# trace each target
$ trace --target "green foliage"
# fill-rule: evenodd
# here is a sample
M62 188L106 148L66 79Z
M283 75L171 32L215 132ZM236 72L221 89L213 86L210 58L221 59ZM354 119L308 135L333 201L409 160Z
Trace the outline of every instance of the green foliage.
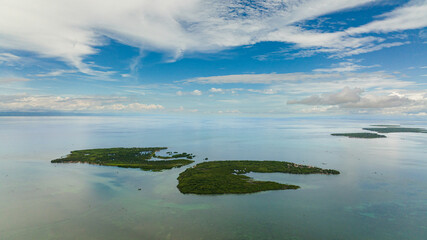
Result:
M423 133L427 133L427 129L421 128L416 128L398 127L383 127L379 128L363 128L363 130L374 131L374 132L383 133L393 133L404 132Z
M165 156L153 155L154 158L163 159L171 159L174 157L169 156Z
M171 156L174 158L184 158L191 159L195 157L195 155L189 153L183 152L185 153L175 154Z
M386 136L384 135L380 135L376 133L333 133L332 136L345 136L351 138L386 138Z
M151 148L116 148L94 149L71 151L71 153L64 158L57 159L50 161L53 163L84 163L109 166L113 166L129 168L139 168L143 170L159 171L176 167L179 167L190 164L195 161L184 159L162 160L158 161L148 161L156 155L155 152L166 149L166 147L155 147ZM162 156L157 156L155 157L162 158ZM173 157L164 157L168 159Z
M179 180L178 189L183 193L206 194L227 194L232 193L236 194L251 193L270 190L297 189L300 186L284 184L268 181L256 181L249 177L241 174L252 172L268 173L277 172L296 174L339 174L339 171L314 167L286 162L272 161L213 161L200 163L193 167L187 169L179 175L178 180Z

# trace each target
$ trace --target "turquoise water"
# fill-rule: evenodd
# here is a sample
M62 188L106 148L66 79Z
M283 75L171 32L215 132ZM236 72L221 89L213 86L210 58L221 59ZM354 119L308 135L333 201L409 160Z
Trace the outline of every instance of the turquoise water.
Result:
M175 118L152 116L148 117L1 117L0 123L0 239L293 239L427 239L427 134L415 133L390 133L386 139L353 139L342 137L332 137L329 133L359 131L370 124L402 124L406 126L427 127L425 122L311 119L199 118ZM223 195L211 196L183 195L176 188L178 175L184 168L155 173L138 170L80 164L51 164L50 160L68 154L70 150L107 147L132 147L167 146L169 150L194 153L198 162L207 157L211 160L281 160L340 170L341 176L314 175L304 176L274 173L270 174L251 173L250 176L260 180L271 180L302 186L299 190L273 191L243 195Z

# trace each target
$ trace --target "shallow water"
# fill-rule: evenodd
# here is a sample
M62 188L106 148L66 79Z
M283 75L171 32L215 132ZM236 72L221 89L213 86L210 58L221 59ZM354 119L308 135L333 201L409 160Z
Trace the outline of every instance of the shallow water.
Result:
M427 232L427 134L415 133L390 133L386 139L354 139L330 136L330 133L359 131L370 124L402 124L406 126L426 127L424 122L310 119L200 118L176 118L152 116L144 117L0 117L0 239L370 239L425 239ZM150 146L168 146L170 151L195 153L198 163L208 156L209 160L281 160L340 170L341 174L337 176L315 175L306 176L274 173L269 174L251 173L247 175L260 180L272 180L301 186L300 190L272 191L253 194L204 196L182 194L176 189L177 177L185 168L156 172L81 164L50 164L51 160L67 154L72 150L105 147L145 147Z

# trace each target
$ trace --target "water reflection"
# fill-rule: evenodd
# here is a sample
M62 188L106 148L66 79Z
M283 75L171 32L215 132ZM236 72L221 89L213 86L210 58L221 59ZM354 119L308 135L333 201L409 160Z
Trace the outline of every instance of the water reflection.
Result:
M354 139L330 137L331 132L358 131L372 122L266 119L221 119L150 117L35 117L23 118L0 118L0 239L75 239L84 237L88 239L294 239L423 239L427 234L427 196L426 155L427 135L415 134L389 134L387 139ZM254 179L269 180L300 185L301 189L293 191L274 191L245 195L224 195L212 196L182 195L176 188L178 175L184 168L157 173L138 170L80 164L50 164L50 160L66 154L73 149L126 146L169 146L171 151L185 151L195 153L197 163L207 157L211 160L281 160L341 170L340 176L311 175L269 174L249 173ZM418 127L427 127L416 123Z

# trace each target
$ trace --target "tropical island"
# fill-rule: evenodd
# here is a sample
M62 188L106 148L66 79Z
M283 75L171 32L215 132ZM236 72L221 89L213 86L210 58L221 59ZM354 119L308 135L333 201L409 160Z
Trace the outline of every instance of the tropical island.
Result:
M287 162L275 161L213 161L200 163L191 168L187 169L179 175L178 179L179 183L177 187L181 193L188 194L239 194L252 193L270 190L299 189L299 186L279 183L270 181L257 181L249 177L244 175L251 172L268 173L278 172L296 174L324 174L331 175L340 173L339 171L328 169L323 169L315 167Z
M366 138L370 139L375 138L386 138L386 136L385 135L381 135L376 133L372 133L362 132L360 133L334 133L330 135L335 136L343 136L351 138Z
M151 147L147 148L112 148L92 149L71 151L71 153L64 157L50 161L53 163L83 163L108 166L112 166L128 168L139 168L146 171L160 171L184 166L195 162L191 159L195 157L193 154L172 152L167 152L168 156L157 156L156 152L167 149L166 147ZM163 160L156 160L161 159Z

